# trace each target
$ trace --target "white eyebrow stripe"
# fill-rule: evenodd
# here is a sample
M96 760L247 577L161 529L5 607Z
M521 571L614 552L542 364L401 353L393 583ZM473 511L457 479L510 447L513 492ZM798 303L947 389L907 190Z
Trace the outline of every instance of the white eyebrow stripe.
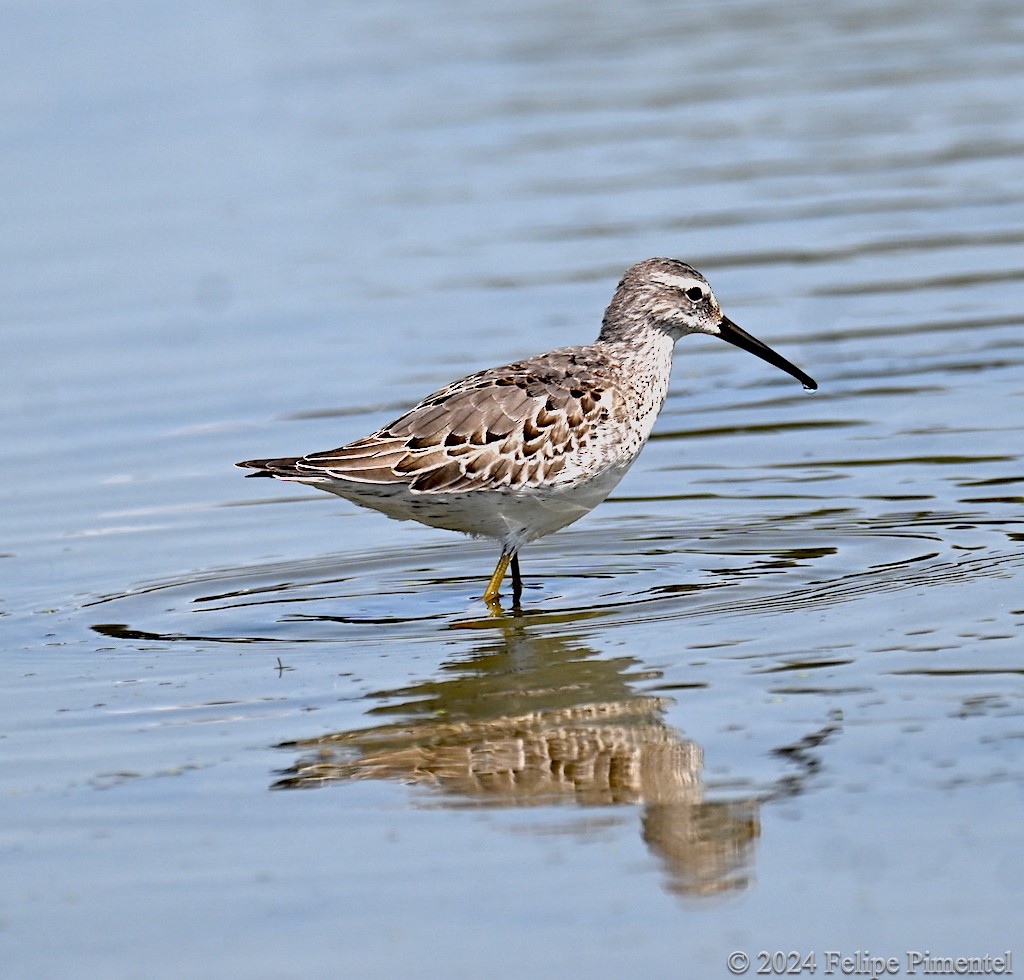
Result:
M706 284L699 280L688 276L679 276L668 274L658 274L656 273L651 275L651 281L669 287L688 288L694 286L706 289Z

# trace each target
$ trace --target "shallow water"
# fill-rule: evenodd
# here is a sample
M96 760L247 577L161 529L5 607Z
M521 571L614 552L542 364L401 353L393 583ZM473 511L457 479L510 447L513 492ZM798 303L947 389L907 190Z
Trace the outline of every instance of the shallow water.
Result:
M813 952L887 956L1001 956L1020 937L1024 602L1021 285L1024 274L1024 14L1015 3L902 5L524 3L506 10L394 0L361 10L325 4L34 4L9 7L0 43L5 152L0 155L0 354L7 471L0 514L2 670L0 951L6 976L724 976L730 950ZM478 598L496 559L494 545L390 520L302 488L242 479L233 460L324 449L372 430L456 375L551 347L590 340L623 267L659 253L683 257L707 273L727 314L817 378L814 395L756 359L702 337L680 342L671 393L651 444L612 498L585 520L525 550L523 609L492 617Z

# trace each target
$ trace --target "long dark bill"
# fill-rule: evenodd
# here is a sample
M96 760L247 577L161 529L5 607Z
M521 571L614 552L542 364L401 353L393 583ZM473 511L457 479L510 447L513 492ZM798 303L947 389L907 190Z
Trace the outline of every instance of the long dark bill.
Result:
M759 357L769 363L783 370L801 382L807 390L817 390L817 383L805 373L779 354L744 330L728 318L723 315L720 326L720 338Z

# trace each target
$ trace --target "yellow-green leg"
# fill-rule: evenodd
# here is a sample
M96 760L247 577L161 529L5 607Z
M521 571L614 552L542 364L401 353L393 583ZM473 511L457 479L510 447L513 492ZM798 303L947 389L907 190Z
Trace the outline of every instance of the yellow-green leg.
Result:
M486 590L483 596L485 602L491 603L497 600L500 594L500 587L514 555L507 553L502 553Z
M518 557L517 553L502 553L483 597L485 602L492 603L496 601L500 594L500 588L511 563L513 584L513 603L518 603L521 595L522 585Z

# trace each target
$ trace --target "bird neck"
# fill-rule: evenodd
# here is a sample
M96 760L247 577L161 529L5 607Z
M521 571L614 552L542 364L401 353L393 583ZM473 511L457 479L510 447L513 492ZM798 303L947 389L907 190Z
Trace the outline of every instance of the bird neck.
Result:
M634 326L628 334L618 335L603 330L597 342L600 346L633 373L644 374L652 370L659 370L665 373L670 371L675 343L675 339L660 329L652 328L638 328Z
M631 390L637 416L648 421L648 431L661 408L667 395L670 381L675 340L662 331L653 329L621 339L599 339L598 344L621 365L621 382Z

